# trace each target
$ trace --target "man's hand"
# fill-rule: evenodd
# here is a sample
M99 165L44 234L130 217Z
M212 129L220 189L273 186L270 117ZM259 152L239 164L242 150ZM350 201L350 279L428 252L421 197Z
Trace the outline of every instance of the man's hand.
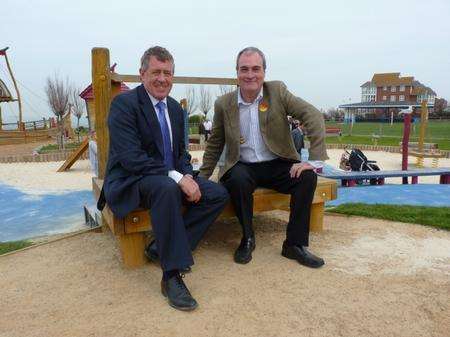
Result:
M313 170L314 168L312 165L307 162L300 162L302 163L297 163L293 164L290 170L290 174L291 178L299 178L301 174L304 170Z
M189 202L193 202L196 203L200 200L201 196L200 188L191 175L184 175L183 177L178 183L181 189L186 196L186 197Z

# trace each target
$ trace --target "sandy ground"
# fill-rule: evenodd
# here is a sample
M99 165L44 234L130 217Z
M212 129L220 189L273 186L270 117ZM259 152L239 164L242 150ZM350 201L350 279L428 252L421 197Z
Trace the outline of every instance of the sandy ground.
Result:
M151 263L137 270L127 270L122 268L116 243L111 234L88 233L6 256L0 257L0 295L2 306L0 318L0 337L67 336L282 336L408 336L450 336L450 232L419 226L353 217L325 216L325 232L311 235L311 246L313 251L325 258L326 266L318 270L311 270L280 256L280 249L288 216L286 212L277 211L256 216L257 247L252 261L247 265L239 265L232 262L232 253L239 241L239 226L235 220L223 221L214 224L195 254L196 266L184 279L201 306L194 312L186 313L177 311L168 306L159 289L160 269Z
M92 174L88 160L78 160L69 171L63 172L56 172L64 162L47 162L25 163L18 163L0 164L0 183L13 186L25 193L34 195L51 194L55 194L73 191L88 190L92 189Z
M193 273L186 276L186 282L201 305L194 313L178 312L168 306L159 289L160 270L153 264L136 270L123 270L115 240L110 234L84 234L6 256L0 256L0 296L2 307L0 318L0 337L29 336L295 336L450 336L450 232L419 226L353 217L325 216L325 232L311 236L311 249L326 260L326 266L319 270L308 269L282 257L279 253L289 215L279 211L256 216L257 248L252 262L244 266L233 263L232 254L241 236L237 220L222 221L215 224L195 254L196 263ZM30 194L49 193L91 189L91 173L88 160L78 161L70 172L55 173L61 163L38 163L0 164L0 182L12 185ZM400 167L400 155L366 151L369 159L377 160L384 169ZM342 150L329 150L330 162L340 158ZM194 157L201 158L201 152L194 152Z

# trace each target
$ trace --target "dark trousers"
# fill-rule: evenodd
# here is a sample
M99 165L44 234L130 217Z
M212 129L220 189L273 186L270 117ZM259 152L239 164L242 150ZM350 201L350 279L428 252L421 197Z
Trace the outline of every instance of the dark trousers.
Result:
M187 202L178 184L168 176L147 176L139 181L139 188L143 207L150 209L152 225L162 269L166 271L185 268L194 264L192 253L210 225L214 222L223 209L229 198L226 190L223 186L200 177L194 179L200 187L201 199L196 203ZM183 214L182 210L183 204L186 209Z
M254 235L252 222L253 214L253 192L258 187L263 187L275 190L278 192L291 195L290 206L290 215L287 227L286 239L289 245L295 245L308 246L309 242L309 233L310 211L317 183L317 177L316 173L310 170L302 172L299 178L291 178L289 172L293 163L279 159L270 161L257 163L245 163L239 162L228 171L224 175L221 180L222 184L226 187L229 192L234 208L243 230L243 236L247 238Z

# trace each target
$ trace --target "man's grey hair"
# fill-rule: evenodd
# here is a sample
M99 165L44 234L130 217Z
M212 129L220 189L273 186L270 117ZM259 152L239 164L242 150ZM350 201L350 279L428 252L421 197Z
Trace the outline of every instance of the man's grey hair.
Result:
M173 67L172 71L174 72L175 67L174 60L173 56L171 54L168 50L162 47L158 46L153 46L146 50L141 58L141 66L140 70L142 71L146 71L148 69L150 56L155 56L157 60L163 62L169 61L172 63Z
M263 65L263 69L265 72L266 68L266 59L264 53L259 49L255 47L247 47L243 49L238 53L236 61L236 70L238 70L238 65L239 59L243 53L256 53L261 57Z

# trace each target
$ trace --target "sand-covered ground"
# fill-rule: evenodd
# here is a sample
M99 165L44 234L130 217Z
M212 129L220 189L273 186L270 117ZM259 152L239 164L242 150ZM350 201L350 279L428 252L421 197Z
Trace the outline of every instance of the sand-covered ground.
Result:
M88 160L78 160L71 169L65 172L56 172L64 162L9 163L9 164L0 163L0 183L13 186L25 193L34 195L51 194L55 194L73 191L89 190L92 189L92 172Z
M232 260L232 253L239 241L239 225L234 219L215 223L194 255L196 263L191 274L186 275L185 280L201 306L192 313L179 312L168 306L160 291L159 285L161 274L159 268L151 263L137 270L126 270L121 266L119 250L111 234L93 233L84 234L0 258L0 295L2 306L0 318L0 337L155 336L256 336L318 336L342 337L389 336L419 337L430 336L449 337L450 326L450 232L414 225L353 217L325 216L325 232L311 235L311 249L325 259L326 265L320 270L309 269L280 256L280 247L284 237L287 212L269 212L256 218L257 247L252 261L247 265L237 265Z
M241 236L236 219L215 223L195 254L196 265L185 280L200 304L199 309L192 313L178 312L168 306L159 289L160 269L150 264L136 270L123 270L118 248L111 234L87 233L5 256L0 256L0 296L2 307L0 318L0 337L67 336L341 336L433 336L450 337L450 232L421 226L361 218L325 215L325 232L311 235L311 249L326 260L326 266L319 270L308 269L282 257L280 251L288 218L288 212L277 211L259 215L255 219L257 246L252 262L246 266L234 264L232 254ZM71 171L55 173L61 163L38 163L0 164L0 183L14 186L30 194L57 193L91 189L91 173L88 161L79 161ZM364 151L369 159L377 160L383 169L400 168L400 154ZM330 162L337 166L342 150L329 150ZM201 158L201 152L194 152L194 157Z

